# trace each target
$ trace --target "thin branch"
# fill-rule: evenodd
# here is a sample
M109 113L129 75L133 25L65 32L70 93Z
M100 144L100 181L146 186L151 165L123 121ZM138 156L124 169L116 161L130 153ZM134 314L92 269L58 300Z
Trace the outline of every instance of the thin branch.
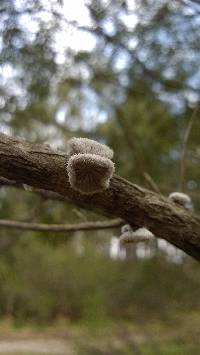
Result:
M200 2L199 0L183 0L184 4L190 6L194 5L196 7L191 7L195 10L197 10L196 6L197 6L199 10Z
M151 188L152 190L161 195L161 192L158 186L150 175L146 172L144 172L143 175L145 179Z
M194 3L199 6L200 6L200 1L198 0L189 0L189 1Z
M42 189L34 188L30 186L30 189L28 185L24 184L17 183L16 181L5 178L0 176L0 188L3 187L8 187L21 188L22 190L26 190L26 191L35 193L45 200L52 200L64 202L69 202L69 200L67 197L63 196L58 193L55 192Z
M54 232L58 233L63 232L67 232L88 231L96 230L109 229L116 228L121 226L124 224L123 220L118 218L119 219L114 219L107 221L102 221L90 222L74 224L43 224L33 223L21 222L10 220L5 220L1 219L0 222L0 228L5 228L23 230L31 231L44 232Z
M194 109L193 113L190 118L184 134L182 147L182 151L180 165L180 191L184 191L185 189L185 179L186 161L187 153L188 143L191 131L196 117L199 109L199 105Z
M10 180L0 176L0 187L5 187L3 186L8 187L22 187L22 185L17 183L15 182L17 181Z
M200 14L200 2L197 0L182 0L183 4L189 7L191 7L192 10L194 10L194 14L191 15L191 17L194 16L199 16Z
M18 183L15 181L1 177L0 178L0 188L3 187L7 187L5 188L11 187L12 189L12 187L24 190L29 193L31 193L30 192L39 196L42 200L47 201L47 200L59 202L69 204L71 203L70 199L66 196L64 196L56 192L51 191L32 187L28 185ZM74 211L79 218L86 222L87 220L86 216L84 216L80 210L74 209ZM83 205L77 201L75 205L76 207L83 208ZM109 214L103 214L108 217L110 217ZM26 185L26 189L24 186Z

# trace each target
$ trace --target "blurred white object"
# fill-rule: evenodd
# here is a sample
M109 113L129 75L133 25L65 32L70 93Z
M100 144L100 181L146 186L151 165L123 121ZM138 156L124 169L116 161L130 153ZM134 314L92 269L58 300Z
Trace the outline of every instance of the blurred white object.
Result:
M193 204L191 198L187 194L180 192L172 192L171 194L170 192L169 199L178 204L184 207L189 210L193 210Z

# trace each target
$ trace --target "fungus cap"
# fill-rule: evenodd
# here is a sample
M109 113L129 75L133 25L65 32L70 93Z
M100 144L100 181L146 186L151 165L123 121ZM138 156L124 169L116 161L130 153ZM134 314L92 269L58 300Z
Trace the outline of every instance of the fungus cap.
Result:
M153 238L154 236L152 232L150 231L145 227L140 227L142 228L139 228L133 232L134 237L136 238L140 238L140 237L145 239L146 237L146 240L149 240Z
M93 154L101 156L110 159L112 159L114 154L112 149L111 149L107 146L103 144L101 144L93 140L85 138L76 138L74 137L69 140L67 146L68 144L68 153L70 156L73 155L82 153L83 154Z
M92 154L77 154L72 156L69 160L67 164L67 170L71 187L76 190L83 194L91 194L103 191L109 187L110 180L114 172L114 163L109 159L98 155Z
M171 194L170 192L169 199L183 206L188 205L186 204L191 204L192 202L190 196L187 195L187 194L180 192L172 192Z
M126 232L121 235L119 239L119 242L121 246L125 245L125 244L143 242L147 242L151 240L154 236L149 230L144 227L142 227L133 232Z

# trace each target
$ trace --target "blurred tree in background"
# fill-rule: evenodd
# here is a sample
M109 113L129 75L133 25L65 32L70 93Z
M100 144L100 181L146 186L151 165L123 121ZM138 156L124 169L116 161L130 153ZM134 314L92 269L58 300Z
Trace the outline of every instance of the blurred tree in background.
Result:
M0 127L3 132L18 135L33 141L46 142L65 150L67 139L73 136L88 137L110 145L114 149L117 172L133 182L149 187L144 174L149 173L164 195L180 188L180 167L184 133L191 116L200 101L200 7L196 1L139 0L135 1L113 0L85 0L85 17L76 21L67 18L66 1L1 0L0 8ZM142 310L143 317L157 314L165 318L177 312L199 311L198 297L200 282L196 264L187 257L173 258L174 250L166 251L169 246L157 243L150 246L146 253L139 250L132 251L129 260L112 259L110 247L113 233L107 231L103 232L78 233L74 235L40 235L29 232L8 231L0 229L0 280L0 312L2 316L9 315L21 319L27 318L42 321L55 319L61 315L72 320L107 317L122 319L137 319ZM96 218L93 214L70 207L62 203L42 200L38 196L2 186L0 190L0 217L49 223L71 222ZM183 184L184 190L192 196L197 213L200 208L200 168L200 122L198 113L191 133L187 151L186 174Z

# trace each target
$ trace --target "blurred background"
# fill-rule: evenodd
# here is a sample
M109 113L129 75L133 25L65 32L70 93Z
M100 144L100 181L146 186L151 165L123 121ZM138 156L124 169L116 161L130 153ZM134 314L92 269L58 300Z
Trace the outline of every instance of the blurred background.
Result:
M200 2L196 0L40 0L0 0L0 130L4 133L23 137L33 142L47 143L65 151L68 139L74 136L91 138L108 145L114 149L115 155L116 173L135 183L153 189L146 177L150 176L165 196L174 191L184 191L191 196L197 215L200 209L200 115L197 111L200 99ZM0 353L41 354L85 354L110 355L114 354L175 355L198 354L200 345L200 276L198 263L163 240L156 240L147 245L139 244L126 250L120 250L118 246L119 229L113 230L67 233L45 233L11 230L0 228ZM43 223L73 223L100 220L99 216L63 202L44 199L34 193L15 186L5 186L5 181L0 178L0 218ZM187 145L184 174L181 169L185 133L194 112L195 117Z

